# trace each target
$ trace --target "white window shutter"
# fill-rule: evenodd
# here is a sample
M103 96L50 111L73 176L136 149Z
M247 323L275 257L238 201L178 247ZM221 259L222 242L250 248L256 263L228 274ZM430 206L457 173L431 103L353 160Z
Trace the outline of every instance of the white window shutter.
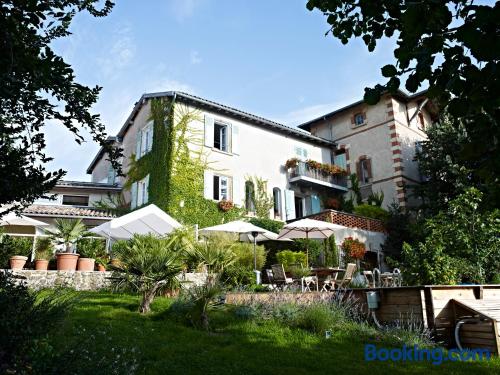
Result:
M134 182L131 186L131 209L135 209L137 206L137 182Z
M139 130L138 132L137 130L136 141L136 150L135 154L136 156L136 160L140 159L141 155L142 134L142 131Z
M285 208L286 220L291 220L296 218L295 207L294 191L292 190L285 190Z
M214 174L209 171L204 171L204 197L207 199L213 199L213 175Z
M231 152L234 154L238 154L240 153L239 142L239 126L237 125L232 125L231 130Z
M204 135L205 141L205 145L209 147L213 147L214 145L214 118L207 115L205 115L205 124L204 128L205 133Z
M240 178L238 176L234 176L232 179L232 195L233 203L239 206L243 206L244 204L244 193Z
M149 175L147 175L147 176L144 180L144 181L143 204L145 204L149 202Z

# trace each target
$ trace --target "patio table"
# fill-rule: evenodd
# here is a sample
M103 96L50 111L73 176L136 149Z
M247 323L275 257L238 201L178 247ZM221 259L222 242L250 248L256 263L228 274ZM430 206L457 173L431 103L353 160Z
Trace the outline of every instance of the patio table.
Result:
M316 276L318 279L318 284L321 288L323 285L325 280L329 278L337 281L337 277L339 273L347 271L345 269L337 268L330 268L324 267L322 268L313 268L312 270L312 274Z

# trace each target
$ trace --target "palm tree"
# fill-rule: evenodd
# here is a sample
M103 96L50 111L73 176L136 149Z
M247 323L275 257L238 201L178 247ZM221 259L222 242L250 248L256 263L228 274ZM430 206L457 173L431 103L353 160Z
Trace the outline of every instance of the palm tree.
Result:
M209 282L214 281L217 275L222 274L225 269L235 263L236 257L232 249L235 243L234 239L226 235L213 235L203 241L196 243L189 253L192 262L193 262L199 266L205 266L207 269Z
M81 219L55 219L55 228L44 230L49 234L49 238L54 242L65 247L65 252L71 253L73 244L80 238L85 235L86 231L86 227L83 223Z
M150 306L158 292L162 290L171 290L179 287L180 283L176 276L183 270L186 249L192 244L191 235L184 230L178 230L165 237L161 238L151 235L135 235L126 246L117 247L114 255L120 260L120 267L115 279L116 286L129 286L141 293L141 298L139 312L144 313L150 312Z

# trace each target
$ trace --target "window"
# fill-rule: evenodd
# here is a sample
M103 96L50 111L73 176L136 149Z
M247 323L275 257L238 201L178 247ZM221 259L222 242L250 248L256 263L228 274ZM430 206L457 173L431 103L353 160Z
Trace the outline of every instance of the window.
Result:
M139 130L137 134L136 145L136 161L138 159L152 150L154 129L153 122L149 122L143 129Z
M344 169L344 170L347 169L346 157L346 153L343 151L337 151L337 152L334 156L334 165L338 166Z
M254 183L251 181L246 181L245 184L245 205L247 212L255 212L255 190Z
M143 179L137 182L134 182L131 187L131 208L133 209L148 203L149 199L148 193L149 189L149 175Z
M214 126L214 148L221 150L221 151L228 152L228 125L223 124L219 123L215 123Z
M298 158L302 160L306 160L308 157L308 150L302 147L296 146L295 149L295 154Z
M83 206L87 207L89 203L89 196L71 195L63 195L62 204L64 205L79 206Z
M358 170L358 177L361 184L366 184L370 183L371 173L371 164L370 159L363 159L359 161Z
M213 199L217 201L224 200L230 200L229 189L229 178L225 176L214 175L213 178Z
M113 168L111 164L108 169L108 173L106 181L109 184L114 184L116 180L116 172L114 168Z
M365 117L364 113L358 113L354 115L354 123L356 126L363 125L365 122Z
M281 191L279 188L275 187L274 189L273 187L273 197L274 217L277 218L281 218L282 216L282 210L281 195Z

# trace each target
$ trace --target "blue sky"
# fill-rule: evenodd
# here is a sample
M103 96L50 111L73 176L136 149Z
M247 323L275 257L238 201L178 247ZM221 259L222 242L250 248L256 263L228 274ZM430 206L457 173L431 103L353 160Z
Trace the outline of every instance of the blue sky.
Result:
M392 61L393 41L383 41L373 53L368 53L361 40L353 40L346 47L331 36L324 37L328 27L325 17L318 11L310 12L305 8L306 0L261 0L257 1L229 0L153 0L143 1L119 0L109 17L98 19L82 14L77 16L71 28L73 35L55 42L54 49L72 65L79 82L92 86L98 85L103 87L95 112L100 113L109 134L114 135L121 126L138 98L145 92L180 90L244 110L289 125L295 125L361 98L365 87L384 81L379 68ZM99 147L90 141L79 147L67 132L52 124L47 130L48 153L55 158L48 168L62 168L68 171L66 179L88 180L85 170Z

